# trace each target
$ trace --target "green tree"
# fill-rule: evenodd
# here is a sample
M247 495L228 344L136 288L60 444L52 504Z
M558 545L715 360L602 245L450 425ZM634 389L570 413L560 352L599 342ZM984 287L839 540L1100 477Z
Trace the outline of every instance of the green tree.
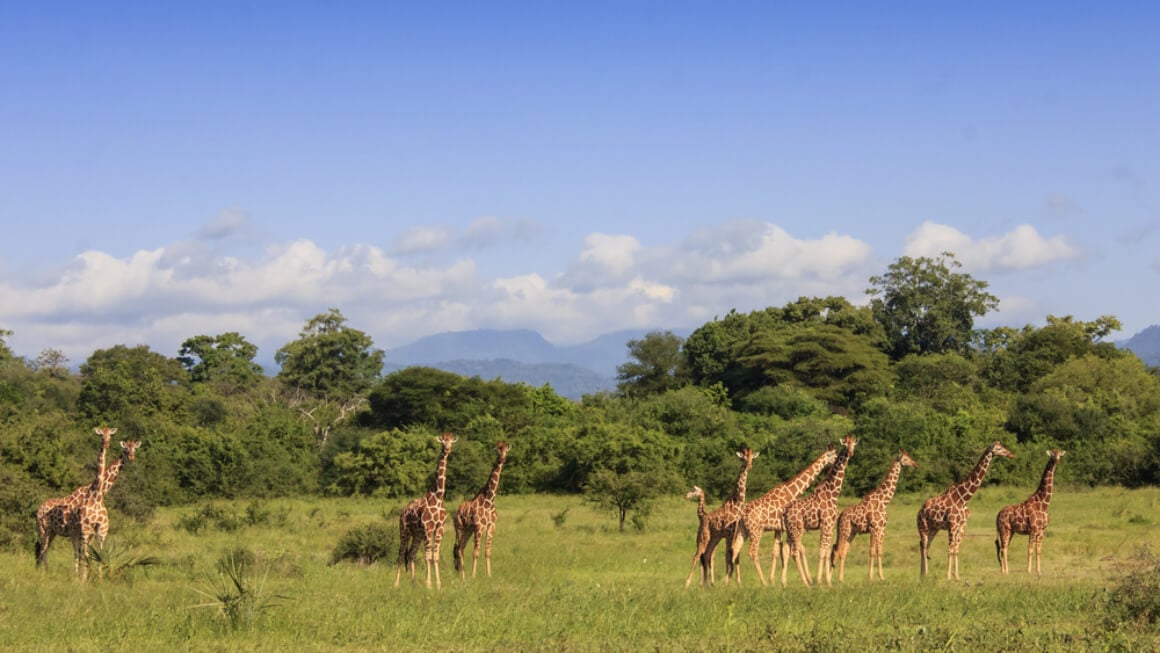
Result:
M263 375L262 367L253 361L259 349L236 332L227 332L216 336L200 335L189 338L182 343L177 360L185 367L194 383L212 383L230 389L236 389L253 387Z
M761 381L752 387L734 389L743 397L765 385L789 384L808 389L814 396L835 406L851 407L869 398L885 394L893 379L888 359L869 339L842 328L826 324L802 324L765 332L753 338L737 351L737 365L752 371L747 376Z
M123 345L117 345L111 348L95 351L80 367L82 382L78 403L79 411L97 423L113 424L128 419L145 419L160 416L173 420L179 418L187 396L187 374L177 361L151 350L145 345L130 348Z
M870 305L875 318L884 327L887 352L895 361L910 353L920 354L954 352L967 353L974 338L974 320L997 308L1000 300L986 291L988 284L967 274L952 271L962 266L949 251L936 258L903 256L890 265L886 274L870 277L871 287L865 292L872 297Z
M640 339L631 339L627 344L629 361L617 367L618 390L624 395L637 397L663 393L680 387L688 383L687 361L681 350L683 339L670 331L651 331Z
M0 329L0 369L9 365L15 361L15 357L6 341L6 339L12 336L13 332L10 330L4 329Z
M1044 326L1038 329L1028 325L1021 330L1003 329L981 335L986 362L983 374L993 386L1007 391L1024 392L1037 380L1048 374L1061 364L1069 360L1091 354L1107 359L1130 355L1113 344L1102 340L1121 327L1119 320L1112 316L1102 316L1091 322L1076 320L1070 315L1062 317L1048 315Z
M338 309L332 308L327 313L319 314L309 320L297 339L285 345L276 352L275 360L281 367L278 378L288 386L301 389L317 397L341 402L366 392L378 379L383 367L384 351L373 348L373 340L362 331L346 326L346 319Z
M384 351L373 348L373 341L365 332L345 326L346 319L338 309L332 308L326 313L317 315L309 320L298 339L285 345L276 352L275 360L281 367L277 379L298 393L291 401L303 418L312 424L321 448L325 447L332 428L354 415L366 400L366 394L380 376L383 365Z

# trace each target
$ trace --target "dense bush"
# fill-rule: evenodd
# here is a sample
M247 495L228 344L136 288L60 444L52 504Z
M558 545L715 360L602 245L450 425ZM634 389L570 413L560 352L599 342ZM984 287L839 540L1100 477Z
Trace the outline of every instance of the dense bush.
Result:
M332 565L344 561L349 561L361 564L373 564L381 560L393 560L397 554L399 544L397 527L393 527L385 523L372 523L352 528L344 534L332 552L330 561Z

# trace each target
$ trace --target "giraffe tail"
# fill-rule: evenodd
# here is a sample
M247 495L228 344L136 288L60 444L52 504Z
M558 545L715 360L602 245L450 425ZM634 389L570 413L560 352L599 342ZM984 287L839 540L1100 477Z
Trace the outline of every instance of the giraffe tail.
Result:
M997 558L997 560L1001 566L1002 564L1002 556L1000 540L997 537L995 540L995 546Z

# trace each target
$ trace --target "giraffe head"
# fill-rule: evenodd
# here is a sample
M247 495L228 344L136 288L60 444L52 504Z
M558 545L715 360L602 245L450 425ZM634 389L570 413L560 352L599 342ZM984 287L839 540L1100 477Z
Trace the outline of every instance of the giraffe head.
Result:
M457 442L457 438L452 433L446 432L437 438L441 445L443 454L449 454L453 443Z
M500 460L506 460L507 453L510 447L505 441L498 441L496 447L497 453Z
M760 453L756 452L749 448L745 448L740 451L736 452L737 457L744 461L747 467L751 465L753 460L759 457Z
M851 457L854 451L855 447L857 443L857 439L852 435L847 435L842 441L845 448L845 453L847 460Z
M1052 459L1053 462L1058 463L1061 458L1066 454L1066 451L1058 449L1048 450L1047 453L1048 457Z
M990 452L995 455L1001 456L1012 459L1016 457L1000 443L997 439L990 447Z
M692 490L686 494L686 499L692 499L704 496L703 490L697 486L693 486Z
M117 428L103 427L98 427L93 429L97 435L101 436L103 443L107 446L111 439L111 436L117 432Z
M918 468L919 466L917 462L903 449L899 454L897 459L903 467L911 467Z
M139 441L131 440L126 441L122 441L119 443L129 461L135 460L135 452L141 443Z

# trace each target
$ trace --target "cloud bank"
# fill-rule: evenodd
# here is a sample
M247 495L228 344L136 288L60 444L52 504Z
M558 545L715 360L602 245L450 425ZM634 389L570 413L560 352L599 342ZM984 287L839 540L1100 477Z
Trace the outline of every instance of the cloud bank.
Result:
M578 343L621 328L692 328L732 310L746 311L785 303L801 296L841 295L861 304L870 276L881 272L896 255L873 252L870 244L850 234L828 233L816 238L799 238L774 223L738 221L703 228L656 245L645 245L634 234L589 233L557 270L529 270L509 277L490 274L484 261L493 248L543 247L538 224L485 217L461 229L444 226L417 228L399 234L390 245L352 244L326 250L307 238L280 242L240 255L229 246L246 231L244 212L230 211L203 227L195 237L120 258L98 251L86 251L54 273L31 280L0 280L0 326L15 332L8 341L17 354L32 358L47 347L62 351L75 365L103 347L146 344L162 354L174 355L185 338L236 331L260 347L260 358L267 361L279 347L295 339L307 319L332 307L342 311L351 326L369 333L379 347L390 348L433 333L478 328L528 328L559 344ZM998 236L973 238L952 227L926 221L905 238L902 254L926 257L952 250L971 274L1027 270L1079 257L1082 252L1061 236L1045 237L1026 224Z

